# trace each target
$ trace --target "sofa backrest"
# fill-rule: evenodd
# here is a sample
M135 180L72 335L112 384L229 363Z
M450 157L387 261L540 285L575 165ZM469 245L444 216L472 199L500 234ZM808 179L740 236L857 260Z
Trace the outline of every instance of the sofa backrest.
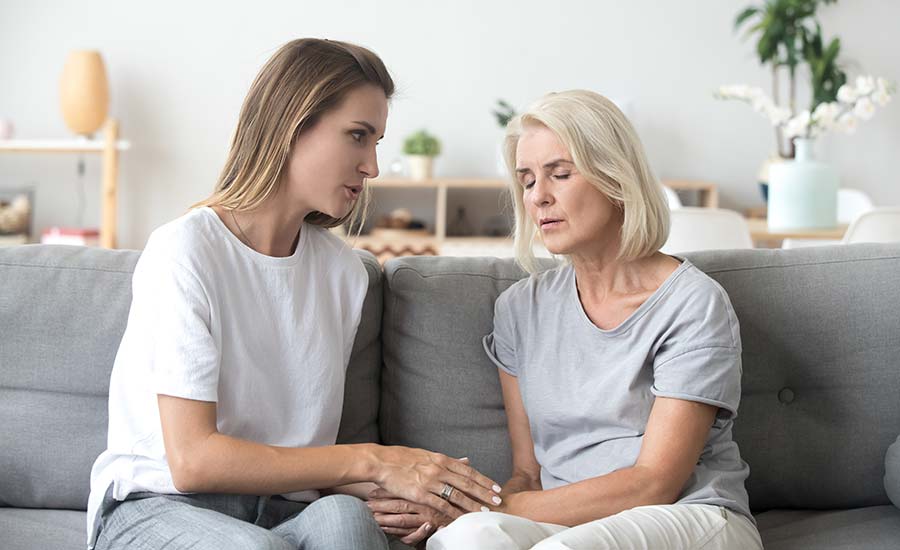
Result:
M754 511L776 508L842 508L889 503L882 484L885 451L900 430L900 245L847 245L789 250L718 251L690 254L686 257L725 287L740 320L743 346L743 397L733 433L752 472L747 485ZM383 340L384 364L380 426L384 443L426 447L455 456L469 455L474 465L502 483L510 473L510 454L497 370L484 354L480 338L492 329L493 302L504 289L525 275L510 260L480 258L400 258L385 265Z
M126 323L131 301L131 277L140 252L132 251L112 251L80 247L33 245L0 249L0 451L0 506L79 509L86 508L91 464L106 445L108 387L111 369ZM369 273L369 291L348 372L347 390L340 439L350 442L378 440L376 420L379 395L380 366L381 268L370 254L360 253Z

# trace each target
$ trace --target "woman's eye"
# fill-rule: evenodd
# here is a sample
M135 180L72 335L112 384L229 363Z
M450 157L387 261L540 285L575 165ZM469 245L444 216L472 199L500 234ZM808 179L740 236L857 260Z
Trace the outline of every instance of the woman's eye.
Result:
M559 174L555 174L554 177L559 180L564 180L569 178L570 174L568 173L563 173Z
M524 188L525 189L529 189L534 186L535 181L533 180L531 181L523 181L522 184Z
M361 143L364 139L365 135L365 132L361 131L357 131L359 132L351 132L351 136L352 136L354 140Z

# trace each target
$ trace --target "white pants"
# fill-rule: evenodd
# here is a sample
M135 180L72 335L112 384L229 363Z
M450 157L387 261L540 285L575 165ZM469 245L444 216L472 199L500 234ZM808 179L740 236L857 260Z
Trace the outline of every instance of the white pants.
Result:
M714 550L763 550L758 531L752 521L744 516L718 506L698 504L676 504L638 507L598 520L570 528L553 524L541 523L515 516L493 512L486 512L465 514L430 538L426 550L457 550L480 549L487 550L618 549L687 550L693 549Z

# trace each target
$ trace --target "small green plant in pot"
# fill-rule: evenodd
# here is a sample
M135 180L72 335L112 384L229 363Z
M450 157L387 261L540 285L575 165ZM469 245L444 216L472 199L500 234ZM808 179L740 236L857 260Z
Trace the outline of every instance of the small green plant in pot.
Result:
M404 140L403 152L407 157L409 163L410 173L410 177L415 180L426 180L432 177L433 158L441 153L441 145L439 140L434 136L423 129L412 134Z

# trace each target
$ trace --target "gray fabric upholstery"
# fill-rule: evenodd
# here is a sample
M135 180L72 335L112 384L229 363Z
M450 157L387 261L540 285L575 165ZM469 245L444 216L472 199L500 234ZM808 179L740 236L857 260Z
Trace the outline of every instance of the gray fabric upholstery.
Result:
M5 550L33 550L37 549L56 550L83 550L86 546L86 513L81 511L59 510L43 510L12 508L0 508L0 546Z
M741 324L743 347L743 396L734 434L751 469L748 489L755 512L775 508L845 508L888 504L883 483L883 458L900 425L900 336L900 296L895 285L900 268L900 246L895 245L859 245L788 250L715 251L688 255L692 262L720 282L729 294ZM496 368L484 357L479 338L491 330L493 299L523 274L508 260L476 258L402 258L387 263L385 270L384 362L381 431L385 442L428 447L452 455L469 454L475 465L500 480L509 473L510 460Z
M392 260L385 265L385 294L382 339L384 363L380 425L382 438L385 443L427 448L457 457L468 456L474 466L499 483L507 480L511 466L505 417L496 368L485 355L480 339L492 329L494 300L501 292L525 274L510 261L485 258L410 257Z
M833 550L861 549L870 550L895 550L900 547L900 510L889 505L860 508L848 510L820 511L798 510L773 510L756 516L759 529L766 550L785 550L800 549Z
M900 442L887 451L900 427L900 274L900 244L828 247L774 251L757 250L696 253L687 256L726 288L740 320L744 347L743 397L734 434L751 469L748 488L766 548L900 548L900 510L889 504L888 494L897 483ZM24 510L20 508L85 508L91 463L105 445L109 374L130 307L130 280L138 252L37 245L0 249L0 435L0 542L2 548L83 548L84 513L60 510ZM508 439L496 369L485 356L479 339L491 330L494 298L525 274L508 259L406 258L389 262L383 275L371 255L362 254L371 280L349 370L340 441L379 441L430 448L455 456L469 455L475 465L502 483L510 473Z
M381 386L381 328L383 293L382 283L383 279L381 266L369 252L357 251L365 266L369 277L369 286L347 373L342 418L337 440L340 443L380 442L377 423Z
M131 274L139 254L131 251L108 251L79 247L57 247L33 245L0 250L0 325L4 330L0 342L0 462L0 503L5 506L84 509L87 502L90 469L94 459L106 447L107 397L110 371L125 324L130 303Z
M132 251L111 251L80 247L33 245L0 249L0 326L4 327L0 347L0 470L0 506L76 509L86 509L91 464L106 445L108 379L125 325L131 300L131 277L140 252ZM381 268L370 253L359 252L370 276L369 291L348 371L347 391L340 435L344 441L376 441L380 362Z
M885 457L885 473L884 482L885 490L889 498L896 507L900 508L900 436L896 441L889 447Z
M740 322L743 347L742 402L733 433L751 470L747 486L754 512L777 508L841 509L888 504L883 482L885 451L897 435L900 419L900 297L897 284L900 267L900 244L836 246L786 250L753 250L708 252L689 255L691 261L721 283L729 295Z

